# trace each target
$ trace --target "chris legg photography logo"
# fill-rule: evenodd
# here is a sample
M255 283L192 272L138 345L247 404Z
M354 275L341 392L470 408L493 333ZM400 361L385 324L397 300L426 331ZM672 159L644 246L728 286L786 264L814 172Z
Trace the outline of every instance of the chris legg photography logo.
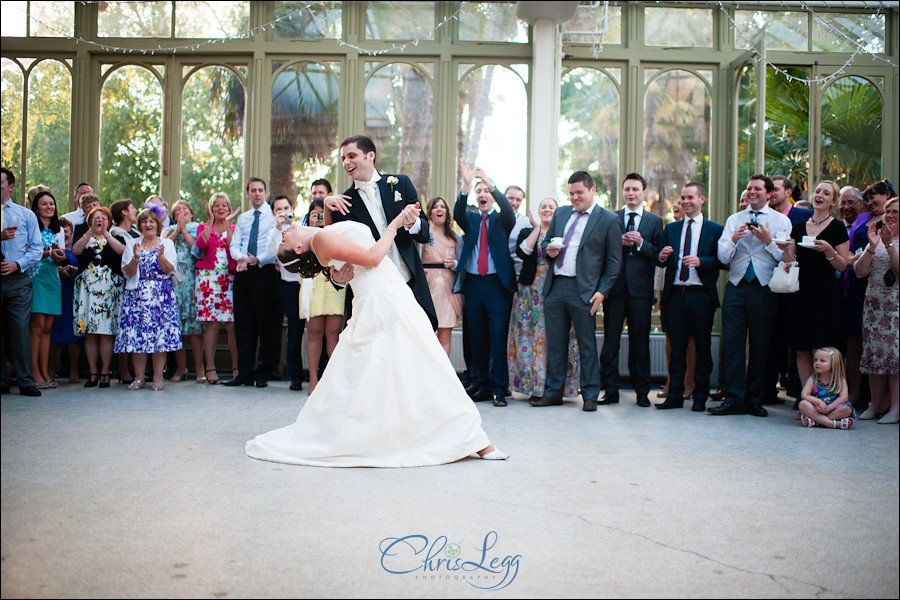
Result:
M464 582L473 587L484 590L500 590L512 584L518 573L520 555L504 555L494 549L498 541L498 534L494 531L489 531L483 540L471 545L463 541L452 542L445 536L440 536L431 541L424 535L410 535L398 538L391 537L383 539L379 545L382 569L395 575L413 575L416 581L453 581Z

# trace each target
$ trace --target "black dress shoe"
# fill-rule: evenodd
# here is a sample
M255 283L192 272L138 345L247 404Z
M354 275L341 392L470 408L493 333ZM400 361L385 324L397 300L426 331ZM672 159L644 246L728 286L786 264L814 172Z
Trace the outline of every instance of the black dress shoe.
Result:
M612 404L619 403L619 395L618 390L610 390L612 391L607 391L603 398L596 403L599 405L607 405Z
M664 410L667 409L679 409L683 408L683 399L677 399L671 396L662 403L655 404L655 408Z
M487 388L481 388L477 395L472 398L474 402L479 402L492 401L494 398L493 394Z
M770 395L765 397L762 401L762 405L777 405L784 404L785 400L778 397L776 393L775 395Z
M597 409L597 400L593 399L585 399L583 402L583 411L588 412L595 412Z
M645 395L639 395L637 398L636 402L637 406L642 407L648 407L650 406L650 402L647 396Z
M19 387L19 391L20 395L32 397L41 397L41 392L34 386L28 386L24 387Z
M725 415L742 415L747 413L746 409L730 404L727 402L718 407L711 407L706 410L709 414L718 416Z
M496 394L493 398L493 405L497 407L505 407L508 405L507 402L502 394Z
M238 377L237 377L225 382L223 385L231 387L246 385L253 385L252 380L249 380Z
M480 393L481 387L478 382L474 382L470 384L465 388L466 393L472 398L474 398Z
M268 383L266 379L262 378L258 378L255 382L255 386L258 388L264 388L268 386Z
M302 390L302 381L297 379L291 381L290 387L290 391L298 391Z
M706 401L704 400L702 401L694 400L693 405L691 410L694 412L704 412L706 409Z
M761 405L751 405L747 407L746 413L752 416L761 417L767 417L768 413L766 409Z
M530 401L530 405L534 407L542 407L562 405L563 403L562 399L548 397L544 396L537 400Z

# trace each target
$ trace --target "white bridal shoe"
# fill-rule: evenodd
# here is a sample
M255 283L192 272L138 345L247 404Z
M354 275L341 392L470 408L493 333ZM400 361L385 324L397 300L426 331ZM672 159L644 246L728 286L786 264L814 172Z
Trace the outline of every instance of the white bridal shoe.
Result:
M505 460L509 458L509 455L495 448L494 450L484 455L481 455L476 452L470 455L471 458L478 458L486 460Z

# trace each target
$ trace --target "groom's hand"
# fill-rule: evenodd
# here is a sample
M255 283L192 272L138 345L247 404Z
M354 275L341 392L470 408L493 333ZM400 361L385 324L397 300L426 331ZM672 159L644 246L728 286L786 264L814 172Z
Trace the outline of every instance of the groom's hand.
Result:
M349 202L350 196L339 194L337 195L329 196L324 199L323 204L325 208L332 212L339 212L343 215L348 214L351 203Z
M352 280L354 273L354 268L352 264L347 263L340 269L331 268L331 278L332 282L343 287Z

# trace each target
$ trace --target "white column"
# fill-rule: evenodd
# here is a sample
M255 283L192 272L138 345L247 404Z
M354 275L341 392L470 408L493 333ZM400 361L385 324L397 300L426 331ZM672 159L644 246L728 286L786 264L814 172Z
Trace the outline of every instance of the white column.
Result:
M557 198L559 193L556 187L558 172L558 131L560 111L561 69L561 41L558 24L548 19L538 19L533 24L533 54L531 76L531 108L530 121L531 129L529 154L530 160L528 189L529 207L536 207L542 199L548 197Z

